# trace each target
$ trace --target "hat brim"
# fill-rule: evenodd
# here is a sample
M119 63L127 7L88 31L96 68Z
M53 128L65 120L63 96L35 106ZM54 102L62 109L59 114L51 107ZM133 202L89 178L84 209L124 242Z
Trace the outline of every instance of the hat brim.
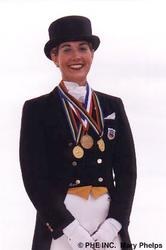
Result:
M94 51L99 47L100 41L99 37L94 35L90 35L92 36L82 36L69 38L65 38L65 37L61 39L50 40L45 44L44 51L46 56L51 60L51 56L50 53L53 48L59 45L64 42L75 41L86 41L91 43L92 45L92 49L93 47Z

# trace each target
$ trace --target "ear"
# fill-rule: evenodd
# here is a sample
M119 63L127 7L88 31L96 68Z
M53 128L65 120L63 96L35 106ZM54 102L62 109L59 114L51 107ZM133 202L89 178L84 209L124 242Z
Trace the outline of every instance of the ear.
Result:
M58 68L59 66L58 61L58 57L55 53L51 53L50 55L51 59Z

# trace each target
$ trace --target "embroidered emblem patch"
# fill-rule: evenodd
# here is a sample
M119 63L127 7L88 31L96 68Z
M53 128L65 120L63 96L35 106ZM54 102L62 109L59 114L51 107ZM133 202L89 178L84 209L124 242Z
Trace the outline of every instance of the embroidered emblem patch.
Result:
M115 138L116 130L112 128L108 128L107 136L109 140L113 140Z

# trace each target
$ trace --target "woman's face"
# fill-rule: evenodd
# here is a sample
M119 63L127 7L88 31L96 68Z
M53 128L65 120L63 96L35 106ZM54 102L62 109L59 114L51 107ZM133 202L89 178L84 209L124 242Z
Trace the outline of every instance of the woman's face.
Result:
M92 63L94 52L90 47L90 45L85 41L75 41L71 42L65 42L60 44L56 53L51 53L51 58L54 62L60 69L62 76L62 80L64 80L78 83L80 85L85 85L87 80L87 75L90 69Z

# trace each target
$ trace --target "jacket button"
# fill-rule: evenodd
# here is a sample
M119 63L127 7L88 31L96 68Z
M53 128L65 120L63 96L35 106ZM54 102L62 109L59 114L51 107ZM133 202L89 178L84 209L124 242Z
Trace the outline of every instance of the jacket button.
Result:
M103 178L101 177L99 177L98 180L99 182L103 182Z
M75 161L73 161L72 164L72 166L77 166L77 162Z
M68 145L70 147L74 144L71 142L69 142Z
M100 164L102 163L102 159L100 157L98 160L97 158L97 163Z
M80 180L78 179L74 182L78 185L80 184Z

